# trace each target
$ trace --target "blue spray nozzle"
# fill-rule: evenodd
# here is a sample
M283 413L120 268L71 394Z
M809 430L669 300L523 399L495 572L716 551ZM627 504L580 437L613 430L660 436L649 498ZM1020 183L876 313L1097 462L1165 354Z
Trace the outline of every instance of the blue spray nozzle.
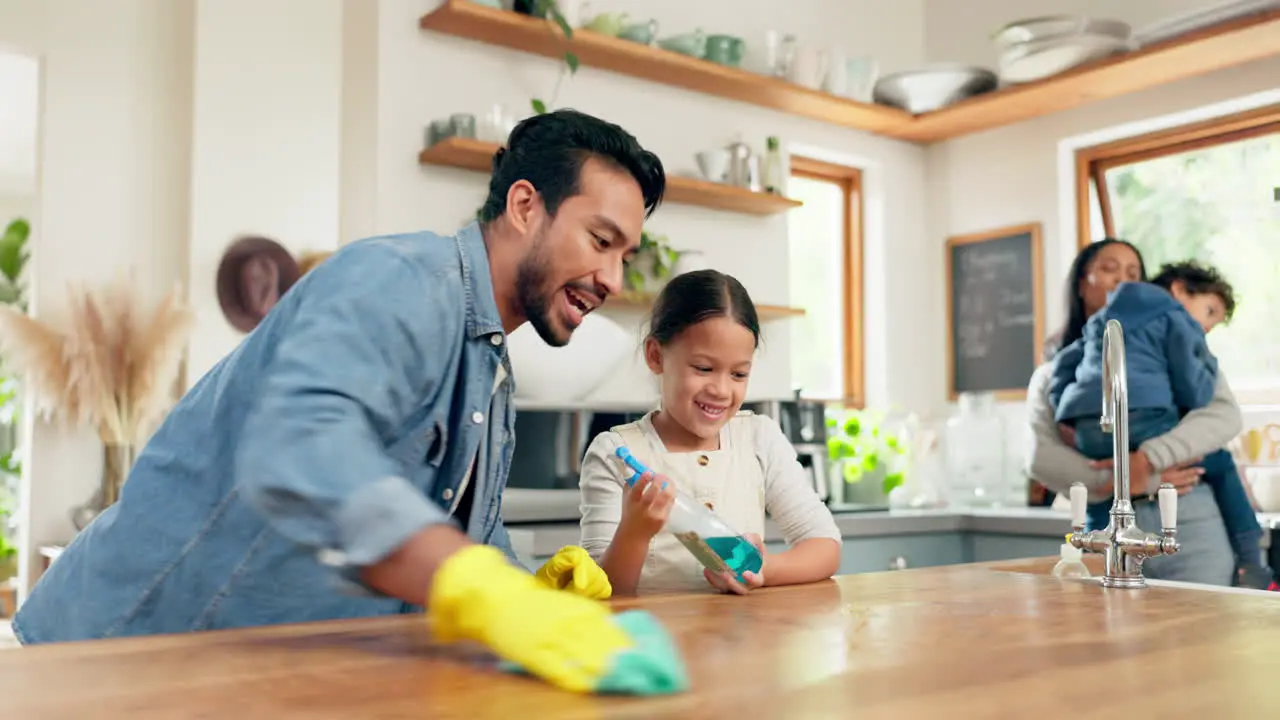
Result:
M649 472L648 468L631 454L628 448L624 446L619 446L614 454L635 472L626 481L628 486L634 485L644 473Z

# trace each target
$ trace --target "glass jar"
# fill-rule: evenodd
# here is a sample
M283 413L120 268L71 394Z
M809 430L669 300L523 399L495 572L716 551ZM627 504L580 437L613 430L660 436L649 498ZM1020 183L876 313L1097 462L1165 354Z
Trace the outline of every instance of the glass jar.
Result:
M943 462L941 438L945 429L943 421L936 419L923 419L912 413L902 422L897 434L904 451L903 460L903 483L890 494L890 506L894 509L925 509L946 507L946 500L944 490L946 475Z
M996 410L994 393L960 393L958 411L947 420L945 435L945 467L951 504L961 507L988 507L1004 504L1006 492L1004 479L1005 461L1005 433L1004 422Z

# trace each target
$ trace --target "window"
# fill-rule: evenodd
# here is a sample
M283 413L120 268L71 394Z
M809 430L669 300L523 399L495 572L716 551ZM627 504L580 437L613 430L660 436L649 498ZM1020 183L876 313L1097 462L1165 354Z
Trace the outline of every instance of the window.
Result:
M788 195L804 204L789 213L789 281L791 304L805 309L807 314L792 321L791 365L793 382L806 398L840 401L860 408L864 402L862 293L861 174L855 169L801 157L792 157Z
M1208 341L1241 401L1258 403L1280 401L1280 335L1274 321L1280 312L1280 207L1274 195L1280 183L1280 105L1082 150L1077 155L1077 210L1081 245L1109 236L1130 240L1141 250L1150 274L1166 262L1195 259L1217 266L1233 285L1239 303L1232 323L1213 329Z

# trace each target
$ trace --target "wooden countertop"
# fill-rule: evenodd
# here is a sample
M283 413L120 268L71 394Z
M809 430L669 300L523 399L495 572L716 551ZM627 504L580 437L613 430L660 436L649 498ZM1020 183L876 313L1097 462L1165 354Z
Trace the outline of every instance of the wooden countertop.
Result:
M1280 599L1166 588L1120 591L1045 577L1053 559L845 576L819 585L765 590L748 597L676 596L615 603L620 607L643 606L659 616L679 638L690 667L693 689L688 694L652 699L584 697L563 693L532 679L498 674L478 651L432 646L420 618L404 617L43 646L0 652L0 714L7 718L130 718L272 718L468 718L829 718L1022 717L1077 718L1094 711L1145 717L1257 718L1269 713L1280 668Z

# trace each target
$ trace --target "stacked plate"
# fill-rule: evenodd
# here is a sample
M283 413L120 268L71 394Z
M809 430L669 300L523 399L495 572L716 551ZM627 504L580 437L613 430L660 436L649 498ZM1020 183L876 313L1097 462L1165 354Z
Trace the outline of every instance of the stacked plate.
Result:
M1143 28L1134 33L1134 41L1140 48L1166 40L1206 27L1248 15L1280 9L1280 0L1230 0L1217 4L1165 19Z
M993 41L999 53L998 73L1001 84L1020 84L1045 79L1090 62L1132 49L1131 28L1128 24L1117 20L1095 19L1064 15L1024 19L1007 25L993 35Z

